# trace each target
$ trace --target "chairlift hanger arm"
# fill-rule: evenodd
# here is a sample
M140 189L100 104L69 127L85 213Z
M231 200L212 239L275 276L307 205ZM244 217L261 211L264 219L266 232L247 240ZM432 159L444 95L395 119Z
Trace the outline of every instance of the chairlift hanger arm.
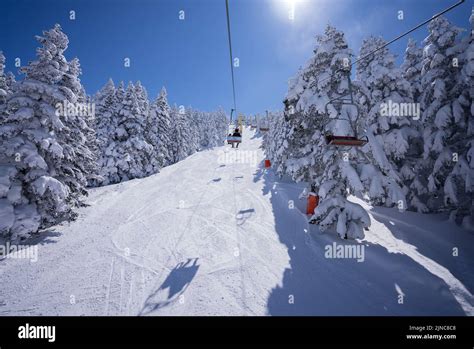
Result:
M339 96L330 100L326 103L325 108L326 114L327 112L327 106L331 103L336 101L341 100L344 102L344 98L345 98L348 96L350 96L350 102L345 104L350 104L354 105L352 85L352 80L350 76L351 74L351 70L349 66L349 70L347 72L348 86L348 90L349 90L347 94Z
M357 112L357 120L359 117L360 109L358 105L352 102L352 100L351 99L350 103L344 103L344 105L352 105L356 108ZM337 100L343 99L340 97L337 98L333 99L329 101L325 104L325 110L326 114L329 114L328 109L328 105ZM338 119L336 118L330 118L333 119ZM346 96L341 96L344 97Z

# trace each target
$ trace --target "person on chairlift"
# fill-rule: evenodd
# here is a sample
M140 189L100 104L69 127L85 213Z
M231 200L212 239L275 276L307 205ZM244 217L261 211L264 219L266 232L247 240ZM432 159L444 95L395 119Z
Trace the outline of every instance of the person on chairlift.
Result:
M231 135L234 137L241 137L241 136L240 132L238 128L237 128L233 131L235 132ZM240 143L236 143L236 148L238 148L239 144ZM232 148L234 148L234 143L232 143Z

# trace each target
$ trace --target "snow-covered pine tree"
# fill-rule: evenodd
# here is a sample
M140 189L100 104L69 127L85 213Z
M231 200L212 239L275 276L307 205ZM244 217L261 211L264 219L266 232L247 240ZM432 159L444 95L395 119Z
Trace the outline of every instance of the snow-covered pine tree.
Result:
M210 132L209 131L206 137L207 148L211 148L220 145L222 145L223 135L225 135L225 129L219 129L219 116L218 112L211 112L209 113L205 113L205 115Z
M167 100L167 92L164 86L155 101L151 105L149 114L147 132L147 139L153 147L153 154L154 152L152 163L156 171L163 167L170 165L173 161L168 148L170 145L170 139L172 131L171 126L171 109Z
M455 86L448 91L451 99L451 111L452 117L447 121L435 122L436 127L444 132L448 128L455 128L452 133L446 134L445 144L453 151L452 162L441 160L439 165L435 164L435 170L441 165L441 172L448 173L444 185L445 200L444 204L451 213L451 218L462 224L466 229L474 230L474 127L474 11L474 7L470 19L471 28L468 35L453 47L454 54L453 63L455 78Z
M147 112L140 108L140 101L143 97L137 95L135 86L130 82L122 99L118 99L119 104L117 109L118 125L115 134L117 142L117 150L120 155L116 164L120 180L124 181L135 178L140 178L146 176L150 161L153 154L153 148L145 139L145 132L147 117Z
M422 126L421 118L414 118L410 121L412 129L418 133L420 137L411 137L409 144L409 148L405 157L403 165L399 170L405 185L404 189L406 194L407 205L409 209L413 209L419 212L425 212L429 209L425 205L427 193L426 176L426 167L422 155L423 151ZM419 47L413 39L409 39L405 52L404 61L401 67L403 77L407 80L410 85L412 98L414 103L419 106L422 91L421 82L421 77L423 54L423 49Z
M2 115L0 127L0 158L1 170L0 211L2 215L0 227L0 236L5 240L17 241L30 235L38 230L75 217L73 208L76 198L67 184L61 180L69 176L62 166L65 156L64 150L69 144L63 135L67 127L56 111L56 106L67 98L59 87L70 67L63 54L68 44L68 39L58 24L53 29L43 32L43 36L36 37L42 46L37 49L37 59L21 69L26 78L15 85L15 90L7 101L7 112Z
M360 238L364 237L364 229L370 225L370 218L361 206L347 200L349 193L360 194L364 188L355 167L350 162L358 163L357 153L349 154L334 147L326 146L325 134L350 135L354 132L350 127L354 117L354 109L340 106L328 102L335 98L345 96L349 93L347 78L351 52L342 32L331 26L327 26L324 35L317 36L317 45L312 58L302 70L300 75L290 86L291 90L285 101L286 108L285 113L289 125L287 169L295 180L305 180L315 185L322 200L311 219L317 221L321 230L335 228L340 237Z
M0 51L0 116L4 113L6 118L7 108L6 102L13 91L14 86L15 82L16 84L15 77L11 72L5 73L5 64L6 60L4 55L2 51Z
M276 149L273 147L273 143L275 130L273 127L272 129L265 133L262 137L262 144L264 149L267 150L268 148L268 158L270 158L270 153L271 153ZM277 117L278 116L271 112L268 115L268 120L269 126L275 126L276 124ZM283 116L283 113L280 114Z
M314 83L314 78L311 74L310 69L311 65L315 58L314 57L306 63L305 67L298 70L297 75L289 80L288 84L289 86L287 94L284 100L285 108L285 119L288 129L286 143L288 161L286 168L289 174L296 180L304 180L309 181L309 166L311 166L311 141L313 125L308 125L304 115L308 113L303 108L303 101L306 101L311 94L310 83ZM314 118L309 121L316 122Z
M203 124L200 142L200 149L210 148L214 147L218 145L221 138L218 133L218 127L217 112L207 112L202 115L203 120Z
M118 155L115 133L118 123L118 118L116 114L116 110L118 106L118 101L116 95L116 90L112 79L109 79L105 86L94 96L95 110L96 115L95 122L95 127L98 149L98 158L97 162L101 178L96 185L102 184L103 185L120 182L116 165L116 160ZM121 87L123 91L123 83Z
M457 37L460 30L450 24L446 18L439 17L428 24L429 34L424 41L425 46L423 55L421 107L422 111L424 150L424 158L427 172L429 198L427 202L428 208L433 211L450 211L452 219L461 220L470 214L472 199L472 159L468 154L472 140L472 101L466 100L466 95L463 90L468 86L472 89L472 80L466 84L460 83L462 79L462 65L460 61L459 48Z
M64 175L60 180L69 186L71 193L71 198L76 206L81 205L81 199L83 195L87 195L86 187L89 182L97 179L97 171L96 154L92 151L96 148L96 144L95 132L91 126L92 126L95 111L93 110L92 105L87 105L87 96L85 90L80 81L79 77L82 73L78 59L74 58L72 61L68 62L68 69L59 83L59 89L66 97L62 104L60 115L65 126L64 130L60 135L64 145L63 150L64 158L56 165L61 167L61 171Z
M407 47L405 51L404 60L401 66L402 75L405 79L410 85L411 95L414 101L418 102L421 91L421 76L423 53L423 49L418 46L415 40L410 38L408 41Z
M462 69L457 80L461 85L460 89L462 92L458 99L461 106L463 106L464 112L468 120L466 134L468 138L465 150L466 150L465 157L463 153L454 174L464 182L464 186L459 186L458 190L463 192L459 196L458 202L459 212L463 215L462 224L466 229L474 230L474 135L474 64L474 6L469 20L471 26L470 34L464 41L462 59Z
M204 131L207 126L206 121L207 121L203 112L191 108L187 108L185 121L187 126L185 130L187 142L187 154L188 156L193 154L201 149L201 144L203 137L205 137Z
M213 112L205 112L201 113L202 123L200 129L200 149L209 148L222 145L223 140L224 141L228 126L228 123L225 114L225 112L221 109Z
M5 64L6 60L4 55L2 51L0 51L0 110L5 103L7 99L8 94L10 94L13 86L12 86L15 81L14 78L13 74L10 72L6 74L5 73Z
M189 112L183 108L179 108L175 105L171 110L171 125L172 133L171 133L169 150L172 158L172 162L175 163L184 159L188 156L189 152L188 145L188 123L186 119Z
M229 121L228 117L226 113L222 107L219 107L216 112L212 113L214 114L215 125L217 137L216 135L216 142L211 146L221 146L225 140L228 132L228 127Z
M164 167L165 158L157 130L158 126L158 122L155 103L154 101L150 106L147 121L147 127L145 131L145 138L148 143L153 147L152 154L149 165L146 172L150 175L159 172L162 167Z
M268 118L269 131L263 134L263 146L265 150L266 158L270 160L278 175L283 176L286 171L286 150L288 145L287 136L288 128L284 116L282 112L270 112Z
M0 51L0 97L6 97L7 93L6 82L5 70L6 64L5 66L6 60L6 59L3 53L3 51Z
M150 103L148 98L148 94L145 87L140 83L142 82L138 81L134 85L134 91L137 98L138 107L140 111L140 119L144 120L144 133L143 137L142 137L149 146L154 147L149 141L147 135L147 129L150 125L149 126L150 107ZM156 165L155 160L155 154L153 148L149 148L151 152L150 154L149 152L147 158L144 163L146 175L150 175L158 172L159 170Z
M119 128L119 123L120 117L119 113L122 107L122 104L125 98L125 86L123 81L120 81L115 91L115 105L111 119L111 131L112 133L111 138L112 140L107 148L108 162L107 166L108 170L112 176L110 177L116 179L109 183L118 183L123 180L119 173L119 163L122 163L124 157L123 150L121 146L124 136L123 132L123 128Z
M148 97L148 94L145 87L142 85L140 81L137 81L133 86L135 94L136 94L138 106L140 109L141 113L148 113L149 111L150 105Z
M376 49L382 47L386 43L381 37L370 37L364 40L360 52L360 57L367 57L358 63L356 74L356 98L358 102L360 115L358 129L365 129L370 143L361 149L366 161L358 164L362 181L368 196L373 204L391 206L396 205L404 211L407 207L405 194L408 190L403 191L404 179L408 184L415 176L413 167L416 160L408 158L410 144L419 138L418 132L412 125L412 119L416 118L414 104L409 83L403 78L401 70L395 67L395 56L389 52L387 47L367 56ZM406 178L400 176L402 171ZM413 149L409 155L413 155Z
M86 105L92 110L92 114L86 114L86 121L88 128L88 132L86 135L86 140L87 146L91 152L93 161L87 164L86 169L87 187L95 187L104 180L103 179L100 174L100 170L98 162L100 156L98 139L96 132L96 119L95 104L92 96L86 94Z

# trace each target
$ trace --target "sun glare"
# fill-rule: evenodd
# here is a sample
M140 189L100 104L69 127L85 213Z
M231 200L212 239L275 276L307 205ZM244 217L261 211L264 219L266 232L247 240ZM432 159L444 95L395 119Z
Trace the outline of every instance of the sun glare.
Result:
M279 16L283 19L291 21L295 21L299 18L297 17L302 14L302 9L304 5L307 1L305 0L273 0L275 10L277 11Z

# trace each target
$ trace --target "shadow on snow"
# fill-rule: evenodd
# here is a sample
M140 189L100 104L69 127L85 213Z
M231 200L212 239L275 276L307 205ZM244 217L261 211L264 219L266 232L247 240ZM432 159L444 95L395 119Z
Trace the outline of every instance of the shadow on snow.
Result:
M142 310L139 315L146 315L169 305L178 299L180 295L182 295L195 277L200 266L197 264L198 258L193 258L195 259L188 258L186 262L178 263L171 271L159 288L148 297ZM166 292L167 289L168 292L165 300L160 300L164 298L161 295Z
M297 199L304 186L287 181L277 181L272 171L260 169L255 175L255 181L264 180L263 195L271 195L270 199L275 219L275 228L281 242L286 245L289 256L289 267L284 272L281 283L272 290L267 301L267 310L269 315L464 315L464 312L450 291L446 283L409 257L400 253L390 253L384 246L349 240L342 240L334 233L326 232L322 235L316 226L309 225L304 214L304 204ZM325 257L325 247L334 243L339 245L362 244L365 250L364 262L359 262L355 259L330 259ZM295 208L291 210L288 204L289 200L295 200ZM403 304L399 304L400 294L403 294Z

